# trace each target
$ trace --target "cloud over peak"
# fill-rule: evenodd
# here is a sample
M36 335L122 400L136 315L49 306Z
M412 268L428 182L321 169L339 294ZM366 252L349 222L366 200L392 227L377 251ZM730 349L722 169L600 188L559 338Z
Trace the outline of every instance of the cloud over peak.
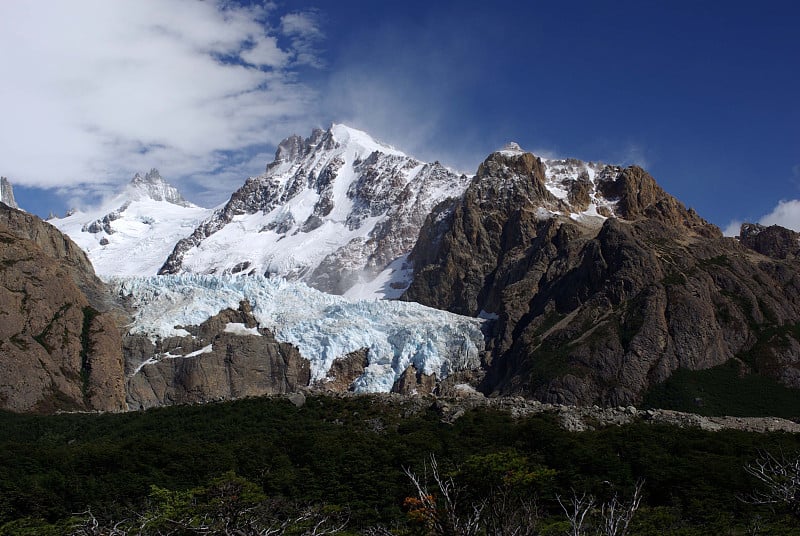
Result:
M133 171L158 167L168 176L181 177L199 170L212 170L239 151L246 160L254 149L279 140L315 107L316 93L298 81L292 70L298 65L320 65L315 57L316 43L323 37L314 13L277 14L271 3L253 7L191 0L141 0L46 2L7 0L0 4L0 68L5 82L0 86L0 111L6 127L0 130L0 161L3 173L22 185L50 187L79 183L101 183L131 176Z

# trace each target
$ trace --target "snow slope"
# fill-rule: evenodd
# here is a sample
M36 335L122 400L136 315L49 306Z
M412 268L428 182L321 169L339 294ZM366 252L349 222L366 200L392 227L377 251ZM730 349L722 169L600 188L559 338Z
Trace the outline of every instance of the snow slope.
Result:
M86 252L98 275L103 278L122 275L155 275L168 256L177 241L190 234L200 221L209 216L213 210L196 206L186 201L175 188L162 179L156 170L152 170L146 176L136 175L123 191L97 208L84 212L74 212L62 218L49 219L49 222L68 235Z
M309 138L289 137L280 144L273 162L267 166L265 174L251 178L233 195L227 205L207 220L188 238L177 245L161 273L228 274L232 273L271 274L304 281L319 289L337 294L351 293L381 297L397 294L407 274L402 270L389 270L386 282L388 267L410 252L425 218L439 201L462 194L471 179L445 168L438 163L425 164L371 138L364 132L342 125L334 125L327 131L315 130ZM393 288L394 292L383 292L383 288Z
M277 340L297 346L304 357L310 361L313 381L324 381L334 359L363 348L368 348L369 364L365 372L355 383L356 392L388 392L396 380L411 363L418 370L444 378L454 370L475 369L480 365L479 353L485 346L481 330L484 320L465 317L407 302L375 300L353 300L320 292L302 283L260 276L217 276L185 274L140 278L118 278L111 281L119 294L128 298L136 309L134 323L129 327L130 333L144 333L152 338L189 335L186 331L176 326L197 325L226 308L238 309L240 301L248 300L260 325L273 331ZM229 325L226 329L233 331L245 329L241 326Z

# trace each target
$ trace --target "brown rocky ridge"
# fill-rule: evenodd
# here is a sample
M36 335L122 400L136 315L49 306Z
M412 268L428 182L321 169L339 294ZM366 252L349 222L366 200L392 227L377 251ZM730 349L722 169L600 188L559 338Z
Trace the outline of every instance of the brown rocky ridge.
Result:
M800 233L785 228L777 225L766 226L750 223L744 223L741 227L739 241L745 246L766 256L777 259L792 260L800 260Z
M449 396L471 393L468 383L489 395L533 397L545 403L612 407L639 404L650 388L667 380L677 369L702 370L735 360L742 375L759 374L800 389L800 271L797 233L778 227L744 225L739 240L723 237L720 231L668 194L642 168L588 164L575 160L544 160L513 147L488 156L462 197L441 202L427 217L412 252L414 279L403 298L462 314L494 318L482 370L468 371L440 380L409 367L394 384L394 393ZM0 205L0 363L5 371L0 384L1 407L17 411L118 410L315 390L347 392L369 363L366 350L337 358L326 379L310 386L309 364L293 346L277 342L270 331L259 326L244 301L237 310L226 309L198 326L184 326L188 336L151 340L141 335L119 336L120 305L96 277L87 258L73 242L40 219ZM306 151L298 140L282 151Z
M439 205L429 217L409 258L414 262L414 280L402 298L467 315L490 314L496 318L482 391L497 395L519 394L552 403L617 406L639 403L650 387L667 379L677 369L701 370L738 359L744 372L758 372L791 387L800 387L800 266L784 248L762 247L767 256L747 247L751 243L723 237L719 230L662 190L642 168L590 165L560 186L568 194L557 198L546 188L554 164L520 151L501 151L488 156L461 199ZM612 216L604 219L586 212L586 199L596 201L598 215ZM565 163L580 171L580 162Z
M95 277L92 267L82 250L58 230L36 217L0 203L0 371L0 408L18 411L50 412L56 410L101 410L114 411L124 409L123 363L118 313L102 282Z

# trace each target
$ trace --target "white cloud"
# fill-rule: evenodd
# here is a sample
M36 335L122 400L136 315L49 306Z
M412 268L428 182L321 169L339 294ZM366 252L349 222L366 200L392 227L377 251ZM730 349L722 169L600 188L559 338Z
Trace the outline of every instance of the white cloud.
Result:
M312 11L285 14L281 19L281 32L291 39L292 47L295 53L294 62L299 65L309 65L315 67L321 67L322 63L319 58L316 47L318 41L324 37L320 27L318 14Z
M51 1L5 0L0 5L0 118L0 171L19 185L67 188L79 184L98 185L128 179L135 171L158 167L167 177L188 178L198 171L211 172L233 153L242 153L241 161L284 137L299 124L305 125L316 108L317 94L298 81L291 67L302 55L304 64L317 65L312 44L323 37L318 25L308 14L286 15L273 28L266 22L273 16L271 3L256 7L233 7L220 3L191 0L97 0Z
M288 59L289 54L278 47L276 38L268 37L255 43L251 49L245 51L241 54L241 58L247 62L254 65L263 66L280 67L284 65Z
M769 213L757 219L757 223L767 226L777 225L800 232L800 200L781 200L775 208ZM723 230L724 236L738 236L743 221L739 220L732 220Z
M735 237L739 235L740 229L743 222L740 220L733 220L722 230L724 236L731 237Z
M759 222L764 225L779 225L796 231L800 231L800 200L781 200L778 204L771 212L760 219Z

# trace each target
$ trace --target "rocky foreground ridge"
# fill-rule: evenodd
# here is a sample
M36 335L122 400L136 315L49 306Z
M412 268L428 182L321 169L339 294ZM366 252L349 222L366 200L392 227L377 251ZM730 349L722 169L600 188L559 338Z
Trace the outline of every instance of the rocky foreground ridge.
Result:
M296 406L301 407L311 398L318 396L352 397L359 396L371 399L372 403L393 408L406 418L428 411L434 411L443 423L452 424L469 412L480 410L506 412L514 418L524 418L537 415L549 415L554 417L565 430L577 432L638 423L675 426L683 428L697 428L707 431L734 430L759 433L774 432L800 433L800 423L781 418L765 417L706 416L678 411L658 409L639 409L633 406L623 406L602 408L598 406L577 406L545 403L517 396L487 397L463 385L450 389L448 396L418 395L410 396L398 393L386 393L363 395L306 390L288 395L281 395L276 398L284 398ZM381 425L373 421L372 425L379 429Z
M83 409L112 411L125 409L122 341L113 302L104 285L94 275L91 265L82 250L58 230L34 216L0 204L0 371L0 407L11 410L48 412L60 409Z

